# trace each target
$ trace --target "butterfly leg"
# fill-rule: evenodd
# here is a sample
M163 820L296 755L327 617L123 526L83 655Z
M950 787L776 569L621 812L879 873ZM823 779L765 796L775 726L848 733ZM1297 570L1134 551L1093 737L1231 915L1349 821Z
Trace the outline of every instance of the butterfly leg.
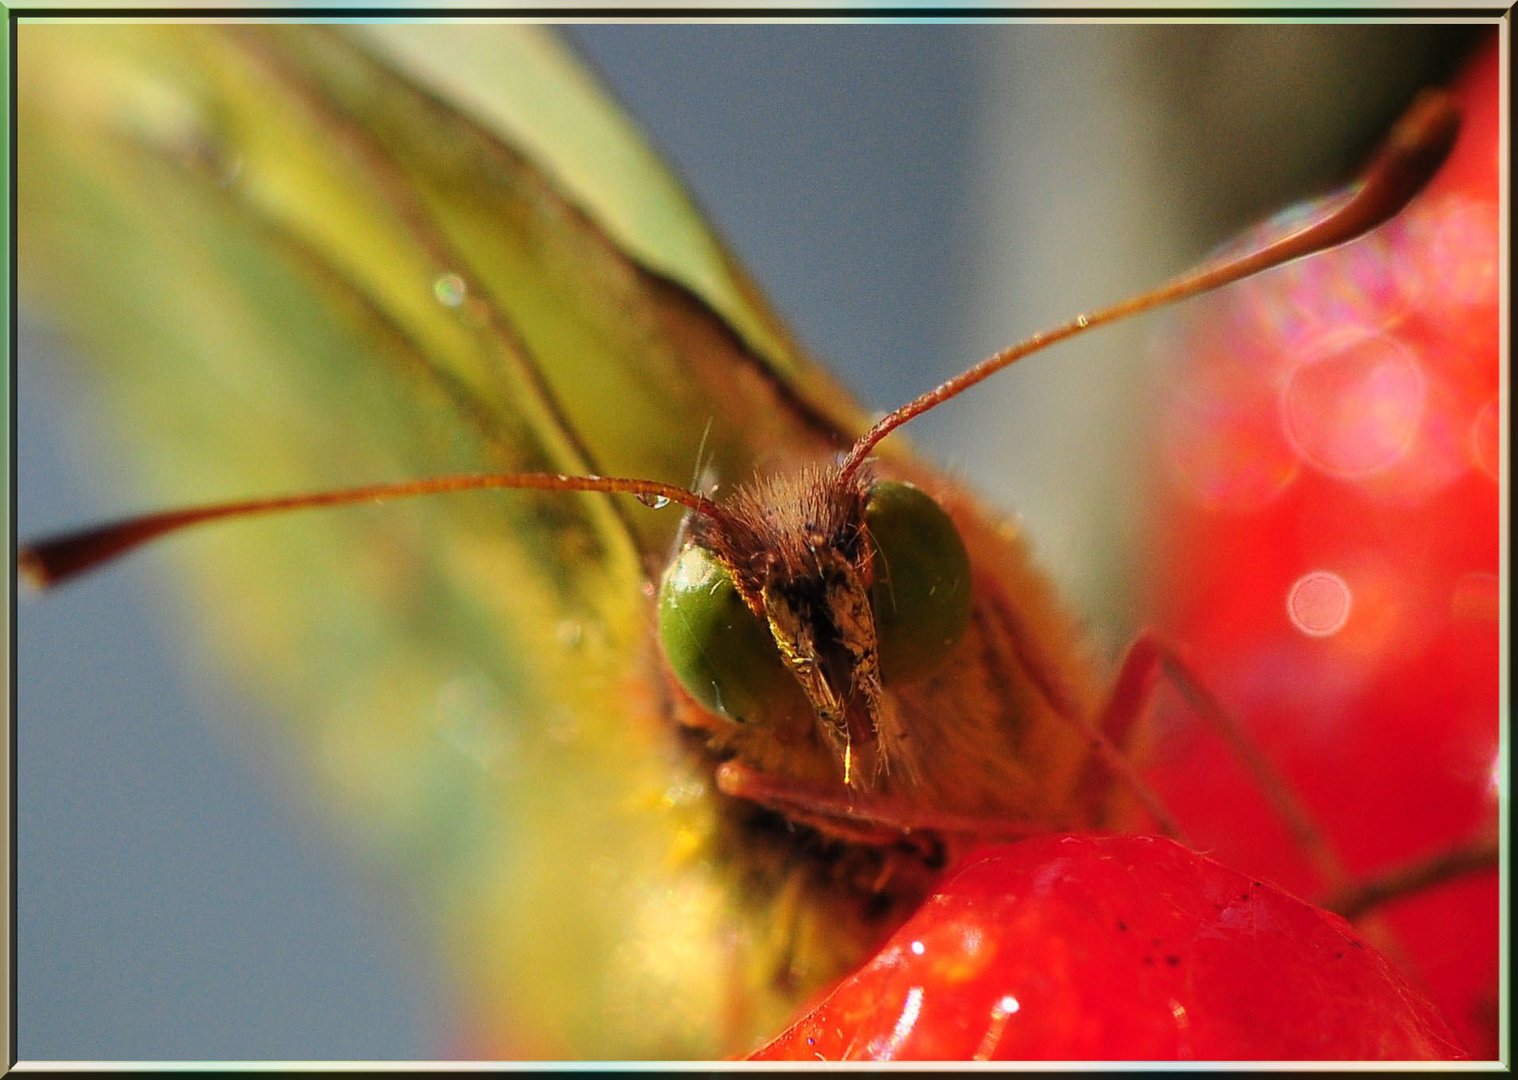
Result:
M1109 783L1114 774L1147 811L1158 798L1145 782L1130 780L1133 757L1161 679L1169 680L1203 722L1220 734L1301 846L1329 890L1348 889L1349 876L1318 827L1277 770L1181 655L1179 649L1161 639L1154 631L1145 628L1128 646L1107 702L1098 720L1098 729L1113 746L1121 747L1120 759L1125 769L1101 775L1110 769L1108 756L1094 758L1079 786L1098 809L1099 820L1120 818L1115 802L1121 791ZM1404 960L1402 947L1387 927L1378 920L1360 927L1385 953Z
M1161 678L1166 679L1203 721L1220 734L1295 838L1324 884L1324 894L1318 898L1319 905L1360 923L1360 930L1374 934L1384 951L1400 953L1400 947L1385 926L1364 923L1383 904L1468 875L1496 872L1500 859L1496 830L1485 832L1460 845L1412 860L1369 876L1351 876L1291 786L1232 714L1226 710L1177 648L1146 629L1129 646L1101 721L1102 731L1119 746L1132 747ZM1095 790L1103 779L1097 766L1082 782Z
M1122 732L1125 743L1130 739L1162 676L1174 686L1193 711L1222 737L1299 844L1304 855L1320 877L1322 889L1313 902L1354 922L1357 931L1404 971L1423 981L1429 970L1408 951L1383 908L1388 903L1476 874L1494 875L1499 869L1500 851L1495 827L1463 843L1371 874L1351 875L1290 785L1234 716L1227 711L1176 648L1147 631L1136 637L1121 668L1108 711L1106 730Z
M1050 658L1042 651L1038 638L1024 623L1015 608L992 595L984 612L991 631L1010 649L1018 665L1025 671L1054 712L1087 740L1094 759L1076 789L1086 806L1100 803L1114 777L1137 800L1163 835L1192 847L1173 814L1145 780L1123 747L1135 716L1140 713L1147 699L1141 689L1126 689L1127 685L1141 678L1141 669L1119 676L1118 691L1099 717L1093 720ZM1134 661L1124 661L1125 674Z
M1349 875L1320 828L1292 788L1237 720L1226 710L1177 648L1146 628L1129 644L1098 726L1110 741L1126 750L1131 750L1141 733L1143 723L1162 679L1178 692L1196 716L1221 736L1280 818L1328 889L1341 889L1349 882ZM1105 787L1099 774L1089 769L1082 783L1083 789L1094 794ZM1094 764L1098 770L1107 763L1103 760ZM1113 813L1109 800L1107 815ZM1124 752L1125 763L1132 756Z
M721 764L716 771L717 788L726 795L750 801L838 839L881 846L897 843L917 832L966 836L985 841L1009 841L1074 826L1074 822L1027 821L945 811L899 801L888 796L856 793L832 784L823 784L765 772L732 760Z
M1320 906L1336 912L1347 919L1356 920L1384 904L1469 875L1498 872L1500 865L1499 838L1494 827L1461 845L1404 863L1375 875L1355 880L1320 900Z

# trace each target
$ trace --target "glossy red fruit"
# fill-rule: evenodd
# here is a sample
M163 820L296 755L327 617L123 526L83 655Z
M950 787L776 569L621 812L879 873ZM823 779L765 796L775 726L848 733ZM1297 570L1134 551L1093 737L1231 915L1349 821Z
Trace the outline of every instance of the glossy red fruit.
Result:
M1160 532L1151 616L1280 769L1356 877L1437 854L1496 827L1499 698L1499 306L1498 57L1495 40L1474 61L1456 87L1465 115L1460 141L1440 174L1400 217L1361 241L1270 273L1188 308L1161 436L1165 481L1154 506ZM1320 896L1324 882L1226 747L1172 695L1160 696L1158 765L1148 776L1195 841L1221 860L1308 896ZM1495 870L1389 905L1367 929L1399 954L1475 1055L1497 1056L1498 890Z
M1275 1059L1426 1059L1464 1056L1445 1022L1386 958L1342 920L1163 838L1055 836L982 849L972 854L866 967L839 985L755 1058L760 1060Z

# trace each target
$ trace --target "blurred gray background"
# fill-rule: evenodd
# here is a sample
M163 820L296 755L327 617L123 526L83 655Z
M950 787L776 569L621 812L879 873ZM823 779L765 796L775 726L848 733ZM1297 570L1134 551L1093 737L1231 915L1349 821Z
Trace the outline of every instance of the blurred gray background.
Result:
M873 408L889 408L1025 333L1161 280L1257 217L1341 180L1417 87L1449 70L1465 32L1406 26L572 26L569 35L648 130L803 339ZM132 561L49 597L22 596L18 620L17 1047L21 1059L412 1059L451 1055L449 994L426 951L309 804L252 745L251 704L180 662L148 568ZM1153 324L1116 328L1024 364L909 429L919 448L1025 518L1038 550L1089 623L1099 649L1115 650L1135 623L1127 569L1142 535L1143 484L1134 471L1153 388L1164 377L1144 348ZM22 324L18 372L18 529L23 537L90 521L115 478L85 452L71 393L40 359L55 345L46 326Z

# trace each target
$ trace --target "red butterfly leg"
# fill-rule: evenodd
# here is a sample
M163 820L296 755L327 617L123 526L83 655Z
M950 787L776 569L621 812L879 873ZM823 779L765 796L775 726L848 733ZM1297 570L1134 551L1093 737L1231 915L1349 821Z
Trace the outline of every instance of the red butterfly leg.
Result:
M1129 751L1138 740L1143 720L1162 677L1168 680L1198 716L1222 736L1304 852L1322 880L1325 893L1320 905L1356 920L1386 902L1472 873L1491 872L1498 867L1499 852L1495 835L1479 835L1464 844L1363 879L1351 876L1316 822L1288 782L1175 647L1146 629L1130 644L1098 726L1112 743ZM1113 792L1102 762L1093 762L1081 784L1094 800Z
M727 761L716 770L717 789L729 796L750 801L843 840L880 845L893 843L914 832L968 836L982 841L1005 842L1074 826L1074 822L1027 821L939 810L883 796L850 792L837 784L821 784L761 771L735 761Z
M1287 781L1236 719L1225 709L1177 648L1148 629L1141 631L1127 649L1108 702L1099 721L1100 729L1114 745L1131 750L1142 733L1142 723L1163 677L1183 698L1195 714L1223 738L1294 838L1328 890L1344 890L1350 877L1322 831ZM1111 790L1095 763L1082 784L1094 799L1099 799L1102 789Z

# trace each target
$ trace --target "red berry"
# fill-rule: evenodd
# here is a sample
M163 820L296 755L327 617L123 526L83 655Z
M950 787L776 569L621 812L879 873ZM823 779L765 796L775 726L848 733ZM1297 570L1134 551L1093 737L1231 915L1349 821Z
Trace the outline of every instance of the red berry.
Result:
M1465 116L1460 140L1441 173L1398 219L1360 241L1265 275L1191 308L1162 435L1168 475L1155 512L1163 526L1151 616L1279 767L1355 875L1375 874L1468 841L1495 823L1499 701L1498 57L1494 41L1456 87ZM1193 839L1227 862L1313 897L1322 885L1293 839L1221 743L1171 695L1160 701L1160 763L1149 776ZM1475 1054L1496 1056L1498 891L1495 872L1386 907L1384 920L1413 971Z
M1386 959L1342 920L1165 839L1142 837L1052 836L984 849L970 856L866 967L840 984L755 1058L768 1060L911 1059L1402 1059L1463 1057L1446 1023Z

